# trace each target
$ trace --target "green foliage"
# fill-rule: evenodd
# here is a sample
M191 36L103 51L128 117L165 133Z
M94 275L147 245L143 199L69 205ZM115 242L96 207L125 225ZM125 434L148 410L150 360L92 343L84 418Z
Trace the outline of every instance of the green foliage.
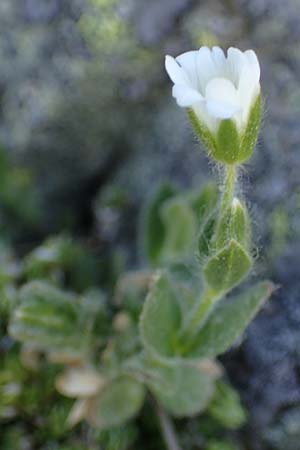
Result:
M220 218L216 235L216 241L214 244L217 249L221 249L228 244L231 239L233 239L237 242L247 251L249 251L250 244L251 238L251 232L249 219L247 210L245 206L239 200L235 198L230 206L226 209L224 213Z
M195 339L193 348L191 350L190 355L194 357L213 357L225 352L236 340L244 330L262 305L270 296L274 290L274 286L269 282L261 282L242 293L219 302L216 306L213 312L201 329Z
M207 283L211 288L217 292L227 292L242 281L248 273L252 264L250 257L239 243L232 238L225 247L208 260L204 270L204 276Z
M179 254L183 259L191 255L196 227L196 222L194 214L189 205L180 199L172 199L164 203L161 212L162 219L166 230L166 236L161 257L162 261L169 262L176 260Z
M215 394L212 401L209 406L208 413L222 425L227 428L234 429L238 428L244 424L246 420L246 413L244 409L241 404L240 399L236 391L228 384L222 381L217 381Z
M107 450L126 450L133 444L136 439L138 433L136 427L131 424L129 425L123 425L120 427L116 427L109 429L97 431L97 436L96 438L97 442Z
M89 301L89 296L87 296L87 300L59 289L46 282L40 281L32 281L23 287L20 292L19 299L19 305L13 313L9 329L11 336L20 341L34 346L35 348L47 351L57 351L75 356L82 356L89 350L87 346L91 345L89 331L93 326L98 317L98 312L104 320L103 313L103 306L101 297L99 303Z
M169 357L176 355L176 344L178 332L181 324L181 315L176 290L167 275L162 274L155 281L146 299L140 322L141 335L146 349L158 355Z
M150 262L155 265L159 262L161 253L165 238L166 232L164 224L162 218L160 214L160 209L164 202L174 196L174 189L167 185L162 185L159 189L155 194L153 198L149 203L149 205L146 211L143 226L144 230L144 243L146 254Z
M109 384L104 387L97 398L95 398L89 418L94 425L98 428L103 429L121 425L132 418L137 415L143 403L145 393L143 385L136 381L128 377L122 377L111 381Z
M167 185L162 185L159 190L155 193L146 210L144 215L143 228L144 244L147 257L151 264L157 266L167 266L179 261L188 261L193 255L193 250L196 240L198 230L201 229L202 237L202 241L199 247L203 245L203 255L205 252L205 246L207 239L206 232L207 222L211 217L216 207L217 201L217 189L216 185L212 183L208 183L202 189L176 195L174 189Z
M80 291L87 289L97 283L100 270L95 257L91 252L78 242L76 242L67 235L59 235L61 236L50 237L41 245L28 254L24 260L24 274L28 280L35 279L45 279L58 283L67 280L72 285L73 289Z
M7 153L4 148L0 147L0 230L3 236L16 237L26 230L33 229L37 229L41 216L39 206L39 200L37 192L34 188L33 183L32 174L26 169L12 164L8 157Z
M150 389L166 409L176 417L183 417L196 415L205 410L210 401L214 391L214 378L207 373L201 370L200 366L188 364L183 361L178 360L172 364L166 365L157 365L152 368L149 379L151 380L148 384L150 385Z

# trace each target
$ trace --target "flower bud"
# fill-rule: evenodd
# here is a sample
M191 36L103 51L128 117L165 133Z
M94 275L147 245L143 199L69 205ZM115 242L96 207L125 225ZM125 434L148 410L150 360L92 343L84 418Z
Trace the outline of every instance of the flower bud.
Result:
M174 84L173 93L178 105L188 109L188 114L196 133L205 146L208 152L216 161L227 164L234 164L241 163L249 159L253 151L258 134L261 116L260 73L260 68L258 60L254 51L250 50L243 52L235 48L228 48L227 57L219 47L210 48L202 47L197 51L189 51L179 56L175 59L170 56L166 56L166 69Z

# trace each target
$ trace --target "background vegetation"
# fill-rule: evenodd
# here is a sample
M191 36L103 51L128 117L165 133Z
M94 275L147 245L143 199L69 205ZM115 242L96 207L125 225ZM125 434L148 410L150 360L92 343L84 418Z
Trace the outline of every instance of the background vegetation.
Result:
M44 360L25 362L20 357L20 346L7 334L8 319L17 302L17 289L26 281L43 279L80 296L97 295L107 307L106 315L112 310L117 288L127 272L148 268L140 234L143 211L152 191L164 181L185 190L205 185L210 170L204 153L199 151L182 111L175 107L163 66L164 54L175 55L187 49L216 43L225 48L231 45L256 49L262 65L262 86L265 99L265 121L258 148L241 178L254 220L258 259L256 271L272 279L281 287L248 330L243 342L222 358L230 381L240 394L248 419L241 431L232 431L246 421L235 391L229 393L229 403L210 413L189 421L179 420L177 425L182 445L188 449L225 450L235 448L249 450L298 450L300 433L299 326L300 199L299 195L300 93L300 17L298 1L262 0L202 0L51 0L0 0L0 95L1 99L0 122L0 412L1 427L0 446L4 449L114 450L162 447L157 437L157 428L146 404L138 421L112 431L98 432L84 424L69 430L65 423L73 402L57 393L54 386L59 367ZM232 410L233 423L226 423L227 412Z

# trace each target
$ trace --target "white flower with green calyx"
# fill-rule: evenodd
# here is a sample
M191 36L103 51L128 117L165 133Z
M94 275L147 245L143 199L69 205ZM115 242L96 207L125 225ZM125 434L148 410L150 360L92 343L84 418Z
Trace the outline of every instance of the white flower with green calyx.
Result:
M260 68L256 54L253 50L241 51L235 48L229 48L226 56L220 47L202 47L198 50L186 52L176 58L166 55L166 70L173 83L173 96L176 100L178 105L188 109L189 116L196 133L203 142L211 156L219 162L227 164L235 164L245 162L251 155L255 145L260 125L261 115Z

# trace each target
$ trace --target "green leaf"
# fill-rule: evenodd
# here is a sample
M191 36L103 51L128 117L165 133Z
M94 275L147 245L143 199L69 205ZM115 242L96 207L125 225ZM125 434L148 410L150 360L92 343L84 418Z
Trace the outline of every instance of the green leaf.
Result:
M204 264L213 249L212 245L212 240L214 236L215 229L217 218L216 212L213 212L206 220L201 227L200 232L198 238L198 258L200 265Z
M215 183L209 182L203 187L198 191L194 191L189 194L188 199L191 206L196 216L197 223L199 228L203 226L207 219L212 213L215 209L217 205L218 199L218 188Z
M99 444L101 449L110 450L127 450L133 448L133 445L138 435L138 427L132 423L121 426L103 430L96 430L96 440L97 444ZM69 450L78 450L73 448ZM82 448L82 450L87 450L86 448ZM65 449L58 449L61 450L67 450Z
M239 158L238 162L242 163L243 162L250 158L253 152L257 139L260 128L262 111L262 102L261 95L259 94L251 109L246 128L242 138L241 146L239 154Z
M55 349L69 351L76 354L82 350L84 341L82 338L82 325L80 317L79 305L77 297L63 291L45 282L39 281L35 281L27 284L20 291L20 305L14 312L9 328L10 335L17 340L31 344L38 348L45 350Z
M177 299L177 294L172 283L165 273L161 273L158 277L151 288L145 302L141 316L140 323L140 330L143 343L146 349L159 356L166 357L173 357L176 352L176 343L177 335L181 322L179 303Z
M161 214L161 207L167 199L169 199L174 196L175 192L171 186L163 184L155 194L146 210L142 223L145 252L151 264L155 265L159 263L162 247L165 240L166 230Z
M247 290L246 292L234 297L220 301L216 306L211 315L198 334L194 341L192 348L187 356L196 357L215 357L225 352L230 347L243 332L260 308L263 303L270 297L274 289L274 285L270 282L264 281Z
M241 203L238 199L235 198L232 203L232 209L230 225L230 237L240 243L243 248L248 249L250 244L251 238L251 231L249 218L247 210L245 205Z
M223 381L220 380L216 382L216 389L215 394L212 401L209 406L208 411L209 415L218 421L222 425L227 428L232 429L238 428L244 424L246 420L246 413L244 409L241 404L239 396L236 390L235 390L229 385Z
M236 240L247 252L249 249L251 237L251 232L250 223L246 206L241 203L237 198L234 198L231 204L227 209L221 218L220 222L218 224L218 228L216 240L216 249L222 249L232 239Z
M170 365L158 366L152 368L152 381L150 376L148 382L149 388L167 410L176 417L192 416L204 410L211 399L214 392L214 378L207 373L203 372L200 367L177 360L175 364Z
M144 401L145 393L145 389L143 385L132 378L123 376L123 377L112 380L109 384L105 386L96 399L95 399L89 414L88 419L92 424L98 428L103 429L121 425L137 415Z
M219 251L216 255L209 259L204 269L205 280L212 289L217 292L225 292L231 289L236 285L240 283L244 277L248 274L252 264L250 257L241 246L239 243L232 239L225 248Z
M217 134L217 149L213 156L216 160L222 163L229 164L234 164L238 161L240 144L240 139L235 121L229 119L225 119L220 122Z
M172 198L163 204L161 210L161 215L165 228L165 238L161 252L161 262L171 262L177 260L184 259L192 254L192 247L196 233L196 219L193 211L187 202L182 198Z

